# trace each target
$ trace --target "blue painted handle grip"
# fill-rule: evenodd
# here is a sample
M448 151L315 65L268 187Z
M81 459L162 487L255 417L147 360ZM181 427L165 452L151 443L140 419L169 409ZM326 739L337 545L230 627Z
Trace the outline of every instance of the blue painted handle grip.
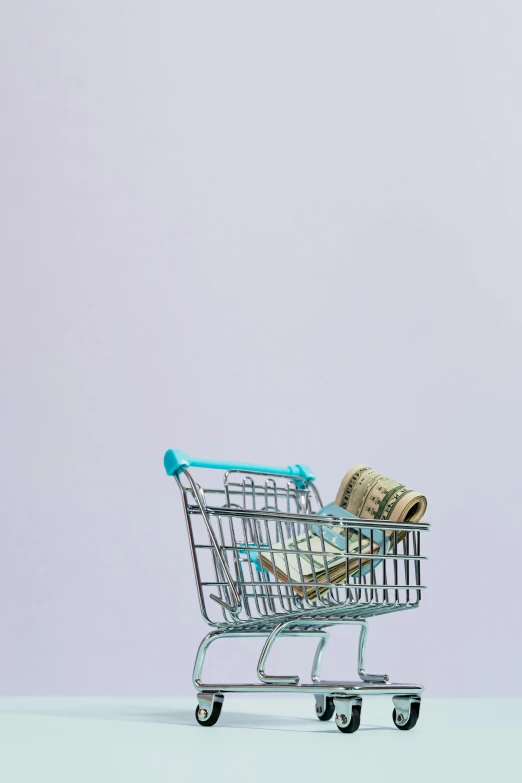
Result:
M298 478L303 478L309 481L314 481L316 477L308 466L299 464L294 466L281 467L262 465L248 463L204 460L193 458L186 454L180 450L169 450L165 453L164 460L165 470L169 476L178 475L186 468L193 466L195 467L219 469L224 470L236 470L257 473L275 473L280 475Z

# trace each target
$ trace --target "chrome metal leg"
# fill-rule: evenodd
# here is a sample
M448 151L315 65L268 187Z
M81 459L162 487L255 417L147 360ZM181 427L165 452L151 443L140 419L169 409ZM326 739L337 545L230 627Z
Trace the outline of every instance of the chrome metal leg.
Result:
M264 670L268 655L276 639L279 635L290 622L285 622L277 625L267 638L263 647L257 666L257 675L261 682L268 684L280 684L297 685L299 681L299 676L271 675L267 675Z
M364 667L365 649L368 626L366 621L362 620L358 622L361 627L359 639L358 660L358 673L360 678L365 682L385 683L389 681L389 676L386 674L379 675L366 673Z
M320 682L319 674L319 670L324 650L329 639L329 634L325 631L320 631L321 637L318 645L316 651L312 667L311 676L312 682Z
M265 674L264 669L268 655L276 639L286 626L290 625L289 621L278 625L270 634L262 632L212 631L200 643L196 656L193 672L193 685L199 691L207 689L202 680L202 673L207 651L211 644L219 639L232 638L262 638L267 636L257 667L258 676L263 684L296 685L299 681L298 676L270 676ZM293 630L283 633L284 638L300 638L307 637L319 638L319 643L312 668L312 677L318 680L318 669L324 647L328 639L328 633L322 630L312 631L304 631ZM215 692L220 688L214 688ZM295 625L295 621L291 624Z
M319 642L315 655L312 667L312 682L320 683L319 669L323 653L329 637L328 633L323 629L315 631L300 631L296 629L297 621L285 621L276 626L268 635L261 632L244 633L231 631L215 631L208 634L202 641L197 652L193 673L193 685L200 690L204 688L201 678L204 663L208 647L215 641L220 638L263 637L267 635L257 666L257 674L260 681L265 684L297 685L299 681L299 676L283 675L266 675L265 667L268 656L277 637L282 634L285 638L292 637L319 637ZM328 621L305 621L308 626L312 623L319 625L360 625L360 631L358 653L358 675L363 682L376 683L389 683L389 676L385 674L369 674L365 672L364 664L367 634L368 630L367 621L362 620ZM293 626L292 630L284 632L288 626Z
M201 676L206 655L208 648L213 641L226 635L217 631L215 631L208 634L202 641L199 646L195 661L193 672L193 683L196 689L202 688Z

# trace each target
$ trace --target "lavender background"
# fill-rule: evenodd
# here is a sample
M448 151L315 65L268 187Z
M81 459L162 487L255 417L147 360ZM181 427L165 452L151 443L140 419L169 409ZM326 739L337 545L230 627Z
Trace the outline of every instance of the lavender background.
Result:
M371 622L367 668L425 684L430 695L520 695L520 605L515 581L520 547L520 426L522 92L521 7L516 1L262 2L5 0L0 8L1 119L2 481L0 568L0 693L5 694L166 695L191 693L190 673L197 645L206 631L199 616L180 499L161 467L164 449L175 446L198 456L313 466L325 500L332 499L342 475L354 463L364 461L426 493L433 530L426 540L428 590L421 610ZM252 677L259 643L215 647L208 677ZM340 631L325 658L325 675L349 675L355 670L355 635ZM303 644L303 659L290 641L274 652L271 670L308 669L312 647Z

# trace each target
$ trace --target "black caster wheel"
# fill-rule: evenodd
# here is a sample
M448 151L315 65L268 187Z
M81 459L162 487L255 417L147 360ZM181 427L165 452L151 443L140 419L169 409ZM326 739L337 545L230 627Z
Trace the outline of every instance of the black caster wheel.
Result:
M352 705L352 715L349 724L345 715L336 715L336 724L338 729L343 733L355 733L359 728L360 725L361 705ZM345 723L342 723L344 717Z
M199 725L205 727L210 727L216 724L220 716L222 707L222 699L216 699L213 704L209 715L206 708L202 708L198 705L195 712L196 719Z
M398 721L396 709L394 707L393 714L393 719L395 726L399 729L404 731L413 729L418 721L420 709L420 702L412 702L410 706L410 716L407 722Z
M326 697L325 701L326 703L324 712L321 714L317 713L318 719L322 721L329 721L333 716L335 711L335 707L333 697Z

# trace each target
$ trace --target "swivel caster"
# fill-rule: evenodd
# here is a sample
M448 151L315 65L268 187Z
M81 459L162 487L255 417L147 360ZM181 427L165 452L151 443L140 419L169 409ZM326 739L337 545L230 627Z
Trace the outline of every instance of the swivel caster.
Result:
M316 695L316 714L319 720L324 721L329 721L333 717L335 710L334 700L333 697L320 695Z
M335 720L337 727L342 733L354 733L359 729L362 703L362 699L334 699L336 713Z
M398 729L405 731L413 729L418 721L420 710L420 698L411 699L400 697L394 697L393 702L394 700L395 707L393 711L393 722Z
M220 717L224 696L221 694L198 694L198 706L194 714L199 725L209 727L215 725Z

